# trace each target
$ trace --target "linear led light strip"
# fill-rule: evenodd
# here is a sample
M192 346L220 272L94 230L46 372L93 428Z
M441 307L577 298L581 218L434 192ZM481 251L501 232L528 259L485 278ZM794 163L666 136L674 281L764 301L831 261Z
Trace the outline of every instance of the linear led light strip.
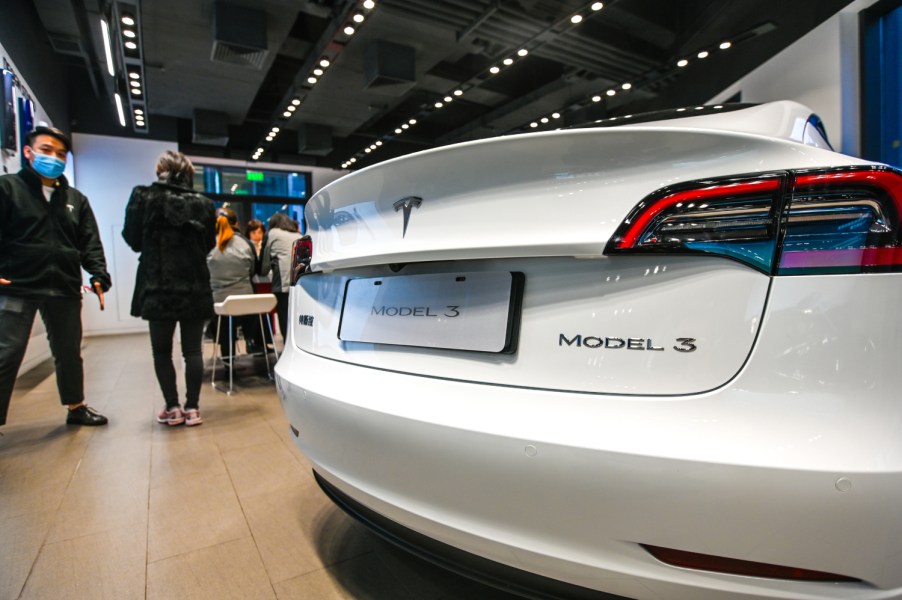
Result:
M516 53L516 58L509 56L501 60L499 64L493 65L486 70L476 75L467 82L460 85L433 104L433 109L438 111L454 101L454 99L463 95L465 91L479 85L478 83L468 83L480 80L485 81L489 76L499 74L502 69L511 66L518 60L526 57L529 53L530 42L540 36L534 36L518 49ZM386 134L378 141L363 149L363 154L369 154L382 145L382 140L389 140L394 137L390 134ZM400 135L418 121L413 118L394 129L394 135ZM604 2L594 2L585 9L588 17L604 8ZM569 17L569 24L576 25L581 23L585 17L580 10ZM362 153L358 153L344 162L341 166L346 169L353 165ZM533 45L533 50L543 44L538 43Z
M332 65L334 58L323 55L306 77L306 84L313 87L325 73L325 69ZM356 10L342 30L343 34L349 37L355 34L360 25L365 21L366 16L362 10ZM264 142L260 144L252 156L252 160L258 160L265 150L265 145L273 142L281 130L279 126L274 126L267 135ZM281 115L283 119L290 119L301 105L303 100L303 96L295 95L284 109ZM364 0L360 6L367 11L372 11L376 5L374 0Z
M588 101L571 106L567 110L575 110L604 100L604 96L613 97L618 93L618 88L626 93L639 85L651 83L658 78L652 79L645 76L638 76L636 85L627 81L618 86L613 86L602 92L592 95ZM710 57L713 52L718 50L722 51L731 49L734 45L733 41L725 40L719 44L717 48L708 48L699 50L695 55L698 61ZM552 118L556 119L560 117L561 110L550 115L546 115L532 121L527 125L521 126L518 130L535 129L541 125L549 123ZM682 58L674 63L676 69L683 69L690 64L690 58ZM736 37L749 39L748 34L744 34ZM619 118L615 116L608 119L613 121ZM631 114L620 118L631 118Z

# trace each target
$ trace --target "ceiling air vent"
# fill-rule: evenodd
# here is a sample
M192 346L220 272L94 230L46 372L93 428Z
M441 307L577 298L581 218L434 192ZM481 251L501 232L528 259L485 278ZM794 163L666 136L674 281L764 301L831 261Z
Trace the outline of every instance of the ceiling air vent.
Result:
M213 41L211 60L236 65L261 69L268 53L266 31L266 13L262 10L233 5L221 2L214 4Z

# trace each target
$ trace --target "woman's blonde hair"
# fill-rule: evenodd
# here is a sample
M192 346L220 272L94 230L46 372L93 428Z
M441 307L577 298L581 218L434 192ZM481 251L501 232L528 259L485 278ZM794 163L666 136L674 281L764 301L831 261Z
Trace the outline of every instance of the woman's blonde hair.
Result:
M193 189L195 168L189 158L180 152L166 151L160 157L157 162L156 171L159 181L170 184Z

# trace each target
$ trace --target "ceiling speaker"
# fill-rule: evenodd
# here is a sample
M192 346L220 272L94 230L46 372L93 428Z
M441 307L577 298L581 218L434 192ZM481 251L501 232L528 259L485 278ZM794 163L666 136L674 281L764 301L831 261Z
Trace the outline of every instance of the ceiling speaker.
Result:
M307 123L302 123L299 128L298 133L298 152L301 154L310 154L322 156L332 153L333 145L332 132L330 127L326 126Z
M415 82L415 50L411 47L380 40L368 46L365 50L363 68L365 80L365 87L374 87L401 83L410 84Z
M226 146L229 140L228 131L228 117L226 113L222 112L199 109L195 109L193 121L193 142L197 144L202 144L220 146Z

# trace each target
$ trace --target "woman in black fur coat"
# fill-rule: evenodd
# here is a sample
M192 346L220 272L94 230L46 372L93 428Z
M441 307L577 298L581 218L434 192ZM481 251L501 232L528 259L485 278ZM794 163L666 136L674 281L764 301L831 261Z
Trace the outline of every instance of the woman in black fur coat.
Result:
M158 422L172 426L183 424L190 426L202 424L198 406L203 369L202 342L205 321L211 317L213 302L206 257L215 244L215 210L211 200L193 191L194 166L182 153L167 151L160 157L156 169L158 180L149 186L135 186L127 206L122 236L133 250L140 254L131 314L148 320L155 371L167 406L157 416ZM182 352L185 361L186 399L183 411L179 403L172 353L173 339L176 323L180 328Z

